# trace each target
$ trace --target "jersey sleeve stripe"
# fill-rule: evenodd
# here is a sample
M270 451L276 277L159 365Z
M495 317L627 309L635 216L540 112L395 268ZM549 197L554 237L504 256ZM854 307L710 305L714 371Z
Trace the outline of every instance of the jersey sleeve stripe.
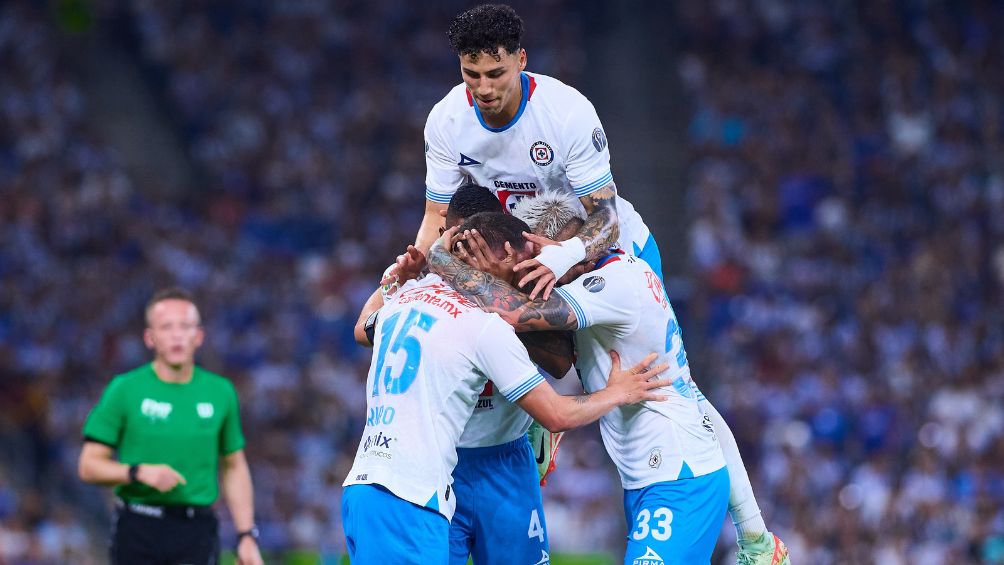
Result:
M544 377L538 372L507 393L503 393L504 397L510 402L514 403L520 398L544 381Z
M555 288L554 291L560 295L572 308L576 315L577 319L577 329L581 329L588 326L587 319L584 311L572 295L563 289L559 288Z
M607 171L604 175L597 179L578 188L573 187L573 191L577 197L585 196L600 189L613 181L612 171Z
M452 198L452 193L448 194L434 191L430 188L427 187L426 192L426 199L432 201L432 202L448 204Z

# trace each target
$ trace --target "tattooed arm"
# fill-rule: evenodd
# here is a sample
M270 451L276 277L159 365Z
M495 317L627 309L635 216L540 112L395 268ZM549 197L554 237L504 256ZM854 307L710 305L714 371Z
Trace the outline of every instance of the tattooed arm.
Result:
M588 217L576 236L583 241L586 251L586 259L598 259L610 248L616 246L620 235L619 221L616 209L616 186L612 180L608 185L597 191L580 198Z
M518 332L552 330L573 330L578 328L578 321L572 308L556 292L546 299L540 298L532 299L506 282L491 275L472 268L450 253L443 245L441 239L434 244L430 251L428 260L430 270L440 276L452 287L487 312L497 313Z

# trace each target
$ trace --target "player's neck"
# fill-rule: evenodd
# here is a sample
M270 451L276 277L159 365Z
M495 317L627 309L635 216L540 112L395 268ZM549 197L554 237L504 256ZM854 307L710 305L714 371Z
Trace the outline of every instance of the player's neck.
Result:
M156 375L159 379L165 382L175 384L185 384L192 380L194 373L194 362L189 362L178 365L173 365L168 363L162 359L156 358L153 363L153 368Z
M517 95L512 97L505 108L498 114L494 116L482 116L486 124L492 128L501 128L511 123L519 109L522 101L523 92L522 91L522 79L517 81Z

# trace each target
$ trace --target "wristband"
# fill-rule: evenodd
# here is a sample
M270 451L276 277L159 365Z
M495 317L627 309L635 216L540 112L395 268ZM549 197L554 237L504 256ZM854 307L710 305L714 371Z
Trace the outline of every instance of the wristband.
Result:
M252 525L252 527L248 530L237 533L236 538L237 544L239 544L243 537L250 537L256 541L258 540L259 536L259 530L256 525Z
M555 279L560 279L571 267L585 259L585 246L580 237L575 237L555 245L548 245L543 247L536 260L553 272Z
M378 318L379 310L377 310L370 314L364 323L364 332L367 338L371 344L375 344L375 327Z
M385 303L389 302L394 293L398 290L401 285L399 275L395 275L395 280L391 283L381 285L380 288L381 297ZM394 270L397 266L396 262L387 267L383 273L381 280L387 278L393 269Z
M139 468L139 464L133 464L129 466L128 472L129 484L135 484L139 482L138 476Z

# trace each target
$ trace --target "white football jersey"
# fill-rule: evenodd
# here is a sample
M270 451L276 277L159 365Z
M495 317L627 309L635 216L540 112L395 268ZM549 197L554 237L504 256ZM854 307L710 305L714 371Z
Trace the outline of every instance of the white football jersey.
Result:
M343 485L379 484L400 498L442 513L449 521L457 504L451 491L452 473L457 461L456 445L489 377L504 398L513 403L544 381L511 327L497 315L485 313L447 285L437 275L429 275L418 281L408 281L381 310L376 328L373 357L367 380L367 420L354 463Z
M526 434L533 421L532 417L517 405L507 400L490 380L479 397L475 409L462 434L458 444L459 448L474 448L495 446L510 442ZM541 367L537 366L538 373L546 377L551 376Z
M570 192L581 198L600 189L613 181L606 136L593 106L580 92L556 79L541 74L521 73L522 100L516 115L507 126L492 129L484 121L465 84L457 85L430 111L425 128L426 178L426 199L447 204L458 187L472 181L493 190L509 213L520 199L546 191ZM645 246L650 232L632 205L618 196L616 202L620 228L619 247L637 252Z
M665 401L644 403L617 408L601 418L600 427L606 449L618 468L624 489L638 489L657 482L704 475L724 467L725 461L710 419L705 415L691 386L691 376L679 326L659 278L644 260L618 252L602 260L594 270L555 290L574 309L579 326L576 336L577 367L586 391L591 393L605 388L612 365L608 351L614 350L620 354L622 368L631 367L653 351L661 354L656 363L669 362L669 369L658 378L672 380L673 385L657 391L670 397Z
M479 396L474 410L463 431L458 443L459 448L474 448L500 445L517 439L527 433L533 419L521 408L507 399L493 382L489 381Z

